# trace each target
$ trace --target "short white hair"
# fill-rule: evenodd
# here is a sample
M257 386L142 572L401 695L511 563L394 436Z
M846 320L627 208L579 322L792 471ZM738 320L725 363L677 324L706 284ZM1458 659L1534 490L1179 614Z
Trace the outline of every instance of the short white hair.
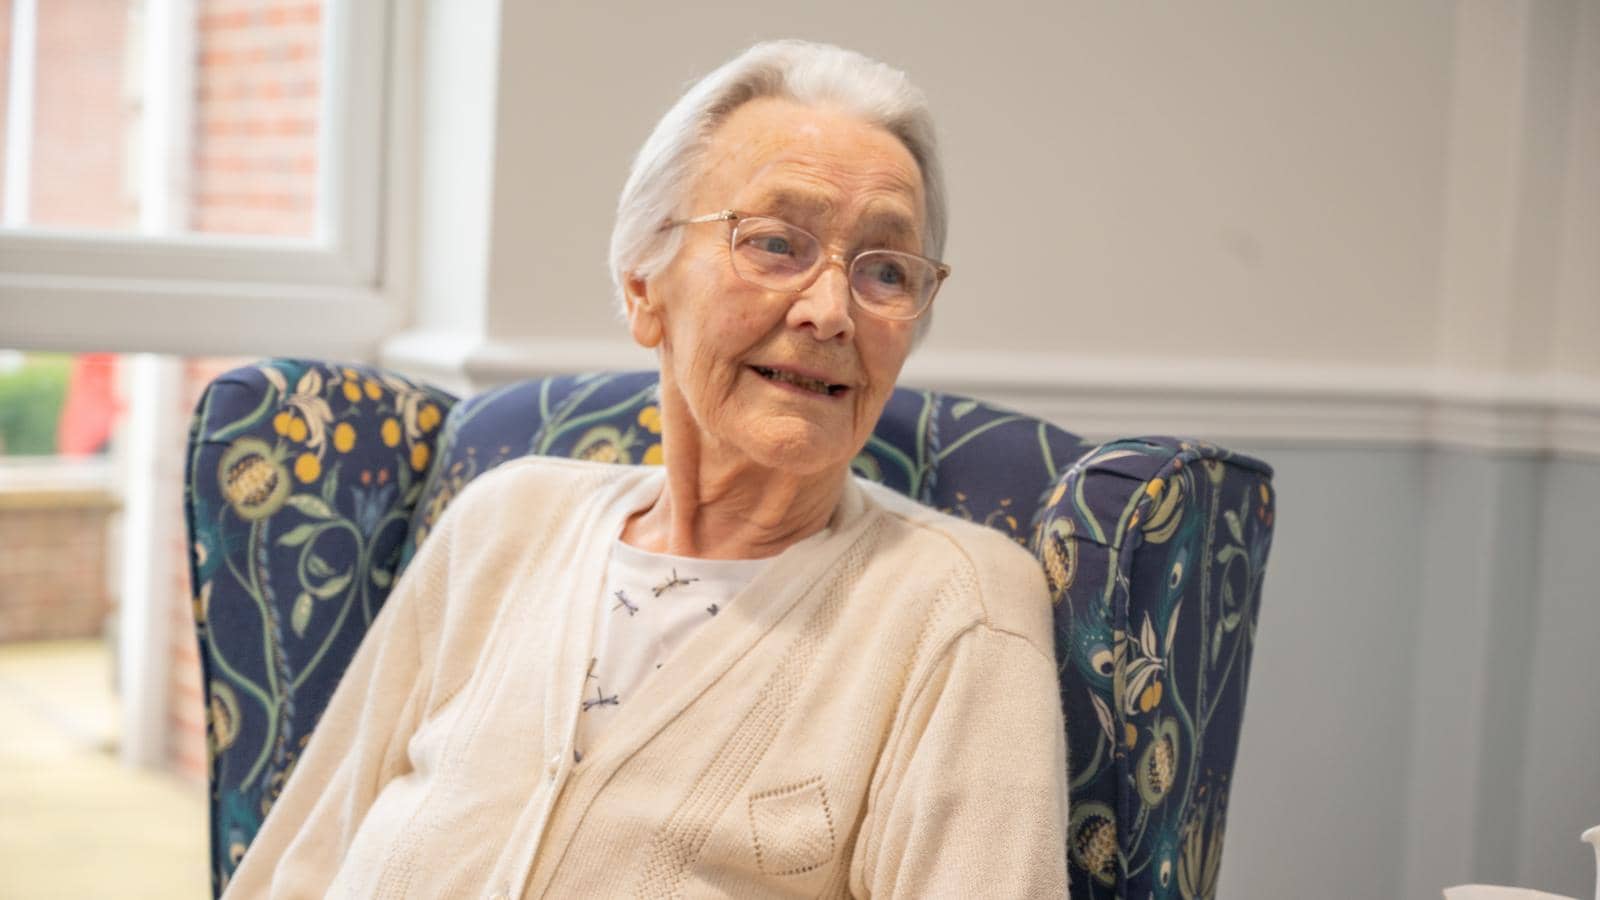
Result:
M919 166L924 188L925 216L924 255L941 258L947 234L947 200L932 118L925 97L905 73L858 53L830 45L797 40L759 42L692 85L661 118L635 158L619 199L609 251L609 264L619 307L625 311L625 281L630 274L648 278L671 262L682 243L682 229L661 229L663 223L680 216L710 212L680 209L700 170L708 139L735 109L756 98L777 97L805 105L834 107L890 132L902 142ZM916 333L920 339L931 319L931 310L919 320Z

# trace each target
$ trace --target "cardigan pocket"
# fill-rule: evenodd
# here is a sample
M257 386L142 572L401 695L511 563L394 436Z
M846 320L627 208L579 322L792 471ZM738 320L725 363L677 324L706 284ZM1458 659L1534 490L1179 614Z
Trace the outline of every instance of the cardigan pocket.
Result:
M814 871L832 860L836 849L836 837L833 815L821 777L814 777L805 781L780 788L758 792L749 796L748 813L752 845L760 871L770 877L795 876Z

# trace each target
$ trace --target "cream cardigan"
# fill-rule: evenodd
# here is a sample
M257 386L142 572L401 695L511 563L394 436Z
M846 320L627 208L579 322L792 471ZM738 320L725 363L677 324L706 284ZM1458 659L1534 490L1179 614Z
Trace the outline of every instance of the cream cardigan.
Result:
M662 470L528 457L477 478L451 506L398 585L352 662L295 770L228 887L227 897L645 897L1061 898L1065 895L1066 760L1047 592L1036 561L997 531L934 512L878 486L850 481L828 528L782 553L726 611L698 631L634 694L633 713L573 763L572 742L608 544L631 512L646 507L661 490Z

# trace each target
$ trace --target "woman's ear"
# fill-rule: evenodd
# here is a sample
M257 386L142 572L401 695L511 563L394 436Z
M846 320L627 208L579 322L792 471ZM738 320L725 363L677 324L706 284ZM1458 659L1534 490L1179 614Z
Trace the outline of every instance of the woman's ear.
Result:
M634 273L628 273L623 283L628 322L632 336L639 345L647 349L655 349L662 341L663 329L659 299L652 291L649 279Z

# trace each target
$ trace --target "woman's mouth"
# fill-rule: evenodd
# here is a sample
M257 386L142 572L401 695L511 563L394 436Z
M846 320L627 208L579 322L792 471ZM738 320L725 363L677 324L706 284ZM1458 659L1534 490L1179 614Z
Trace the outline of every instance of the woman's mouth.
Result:
M809 377L785 370L761 366L749 366L752 370L767 380L792 386L811 393L824 396L839 396L848 389L846 385L829 383L822 380Z

